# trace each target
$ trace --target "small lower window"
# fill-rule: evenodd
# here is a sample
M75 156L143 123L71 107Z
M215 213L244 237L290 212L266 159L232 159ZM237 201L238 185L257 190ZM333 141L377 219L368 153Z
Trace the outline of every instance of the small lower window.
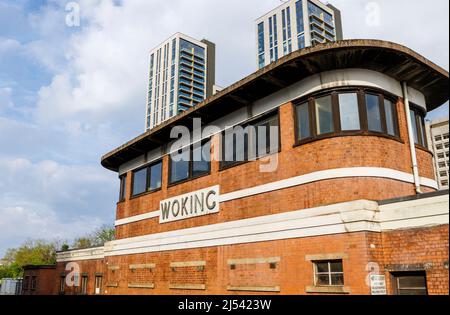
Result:
M87 293L88 277L89 276L82 276L81 287L81 294L86 295Z
M333 260L331 261L318 261L314 262L315 282L316 286L344 286L344 277L342 260Z
M65 280L66 278L63 274L60 278L60 294L64 294L65 292Z
M398 273L393 273L393 280L394 290L396 295L428 295L427 289L427 285L426 276L425 272L402 272Z

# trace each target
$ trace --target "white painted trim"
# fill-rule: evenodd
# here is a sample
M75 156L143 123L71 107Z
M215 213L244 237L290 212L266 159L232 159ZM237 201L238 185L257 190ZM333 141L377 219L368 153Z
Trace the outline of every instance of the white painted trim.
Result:
M236 191L220 195L220 202L226 202L234 200L274 191L293 187L319 181L343 178L358 178L362 177L379 178L386 178L414 184L414 178L412 174L391 169L370 167L355 167L351 168L343 168L320 171L283 180ZM145 214L139 215L117 220L114 226L118 226L158 217L160 213L159 209ZM434 180L426 178L421 178L421 185L428 187L438 189L438 183Z
M157 211L152 211L144 214L133 216L115 221L115 226L118 226L127 224L131 223L159 217L160 213L160 210L155 210Z
M109 242L104 247L105 256L115 256L167 251L209 247L298 238L359 232L378 232L399 229L435 226L449 224L448 195L445 195L378 206L377 202L362 200L283 213L186 229L154 234ZM70 252L66 252L70 257L61 257L58 253L58 262L91 259L99 259L95 256L90 258L86 256L74 255Z

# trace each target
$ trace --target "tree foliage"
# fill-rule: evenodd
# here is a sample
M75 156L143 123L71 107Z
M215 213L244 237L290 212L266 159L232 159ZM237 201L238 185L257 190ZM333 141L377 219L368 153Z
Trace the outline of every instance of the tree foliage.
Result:
M115 239L115 228L107 225L105 225L95 230L93 233L76 239L75 240L72 246L73 249L81 249L93 247L102 246L107 242L111 241Z
M23 272L23 267L27 265L52 265L56 264L56 252L59 250L66 251L70 249L69 245L60 241L55 241L51 242L43 240L31 240L26 242L18 248L8 249L2 260L5 264L0 267L0 279L7 278L17 278L22 276ZM92 233L82 237L76 238L71 247L73 249L80 249L99 246L103 246L107 242L115 239L115 232L114 227L105 225L97 229Z

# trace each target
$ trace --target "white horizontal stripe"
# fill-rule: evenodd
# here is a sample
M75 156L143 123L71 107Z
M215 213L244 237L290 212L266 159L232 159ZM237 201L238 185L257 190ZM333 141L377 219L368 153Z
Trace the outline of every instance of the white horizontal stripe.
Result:
M156 211L149 212L144 214L133 216L115 221L115 226L118 226L127 224L131 223L145 220L154 218L159 217L160 214L160 210L156 210Z
M104 248L105 256L113 256L177 250L258 242L307 237L368 231L379 232L386 230L440 225L449 223L448 195L446 195L379 206L376 202L362 200L266 216L167 232L114 241L106 244ZM89 259L98 259L97 254L89 258L89 250L67 252L58 254L58 261L73 261ZM93 254L99 251L90 251Z
M363 177L380 178L384 178L396 180L409 183L414 183L414 178L412 174L385 168L363 167L355 167L353 168L344 168L320 171L287 179L232 192L220 196L220 202L225 202L256 195L297 186L319 181L342 178L358 178ZM158 217L160 212L159 209L151 212L118 220L114 224L118 226ZM438 185L436 181L425 178L421 178L421 185L437 189L438 189Z

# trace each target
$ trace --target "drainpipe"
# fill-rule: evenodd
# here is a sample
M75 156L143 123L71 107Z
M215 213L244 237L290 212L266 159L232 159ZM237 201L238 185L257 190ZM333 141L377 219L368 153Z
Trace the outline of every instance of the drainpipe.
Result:
M409 101L408 88L406 82L402 82L402 86L404 102L406 115L408 134L409 138L410 150L412 162L414 180L415 188L417 194L422 194L420 183L420 179L417 158L416 153L415 142L413 134L412 124L410 112L410 105Z

